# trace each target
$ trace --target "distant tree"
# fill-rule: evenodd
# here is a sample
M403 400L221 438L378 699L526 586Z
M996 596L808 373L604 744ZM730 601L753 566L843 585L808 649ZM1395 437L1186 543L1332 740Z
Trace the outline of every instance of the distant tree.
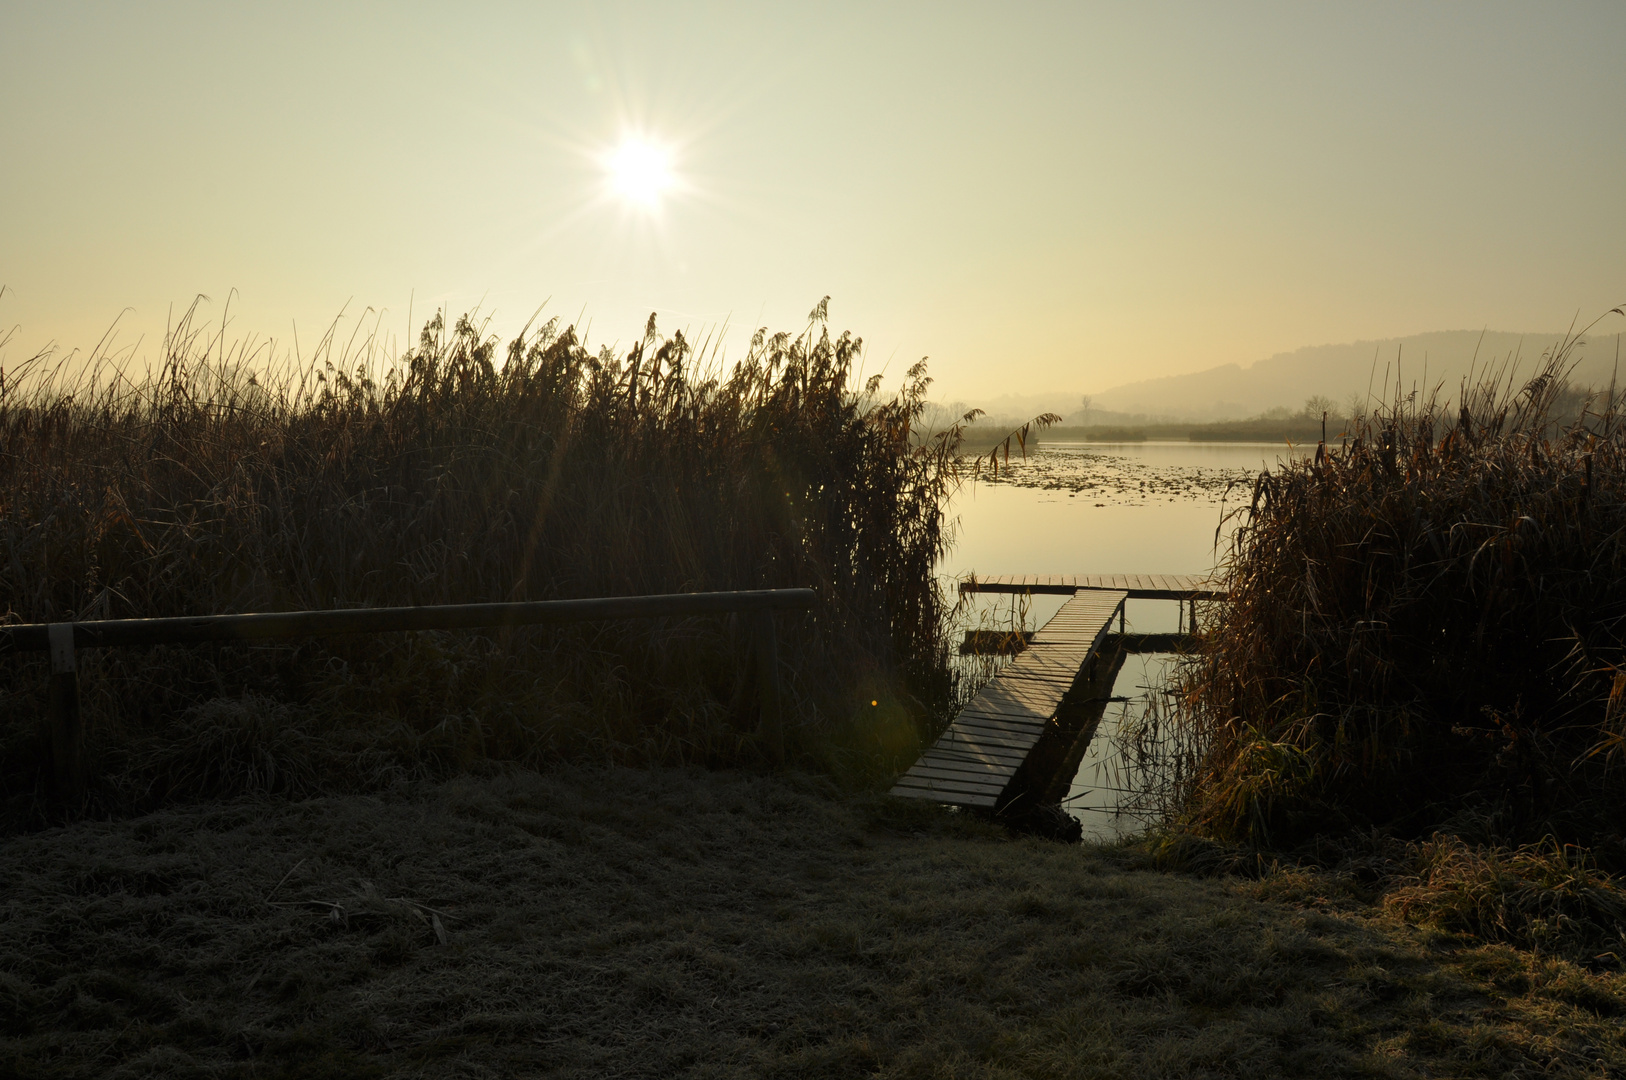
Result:
M1313 395L1305 401L1303 412L1305 416L1312 418L1319 418L1324 413L1333 413L1336 407L1331 398L1323 395Z
M1357 391L1349 393L1344 404L1344 416L1349 419L1358 419L1364 417L1366 410L1367 396Z
M1081 398L1081 423L1088 425L1090 414L1092 409L1093 399L1091 395L1083 395Z

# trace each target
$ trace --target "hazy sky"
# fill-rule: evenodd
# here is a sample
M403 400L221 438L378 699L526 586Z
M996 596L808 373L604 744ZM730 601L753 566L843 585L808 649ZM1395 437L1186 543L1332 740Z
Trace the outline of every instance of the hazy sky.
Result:
M234 290L232 331L310 342L341 309L381 308L398 335L437 306L487 308L510 333L542 302L569 321L585 311L595 343L632 339L653 310L665 330L729 325L735 353L755 326L797 330L821 295L832 295L832 323L865 336L871 371L928 356L945 397L1105 386L1318 344L1442 329L1546 330L1626 301L1626 4L785 4L92 4L0 2L0 324L20 327L0 361L14 363L46 341L87 349L126 306L121 339L152 351L171 305ZM630 134L671 148L674 184L651 210L610 190L604 160Z

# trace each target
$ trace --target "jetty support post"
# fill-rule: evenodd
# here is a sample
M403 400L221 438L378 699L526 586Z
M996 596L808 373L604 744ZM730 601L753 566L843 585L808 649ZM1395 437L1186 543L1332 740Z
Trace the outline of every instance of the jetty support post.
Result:
M51 674L49 684L49 718L51 726L53 774L57 796L67 802L77 802L82 798L85 783L84 742L77 678L73 623L52 623L48 629L48 641L51 660Z
M776 631L772 610L764 609L755 613L753 617L760 711L759 734L765 741L775 763L783 764L785 756L782 691L780 681Z

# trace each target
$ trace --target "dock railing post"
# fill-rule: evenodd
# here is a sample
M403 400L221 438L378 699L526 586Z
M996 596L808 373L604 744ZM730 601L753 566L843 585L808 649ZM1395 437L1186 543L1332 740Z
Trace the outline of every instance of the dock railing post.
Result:
M65 802L78 802L83 795L85 779L83 755L83 734L78 691L73 623L53 623L47 628L52 671L49 684L49 715L52 732L53 774L57 796Z
M776 632L772 610L763 610L758 612L753 620L756 640L756 656L760 710L759 734L765 741L775 763L784 763L785 753L782 702Z

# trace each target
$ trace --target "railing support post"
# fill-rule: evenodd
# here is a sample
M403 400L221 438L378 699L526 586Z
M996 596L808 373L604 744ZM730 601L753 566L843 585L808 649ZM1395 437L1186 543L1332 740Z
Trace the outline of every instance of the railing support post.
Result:
M53 777L57 796L65 802L78 803L85 790L84 743L78 690L74 638L74 625L70 623L52 623L47 631L52 670L49 686L49 711L52 739Z
M760 710L759 734L765 741L775 762L783 763L785 756L781 687L780 683L776 632L772 610L761 610L753 617Z

